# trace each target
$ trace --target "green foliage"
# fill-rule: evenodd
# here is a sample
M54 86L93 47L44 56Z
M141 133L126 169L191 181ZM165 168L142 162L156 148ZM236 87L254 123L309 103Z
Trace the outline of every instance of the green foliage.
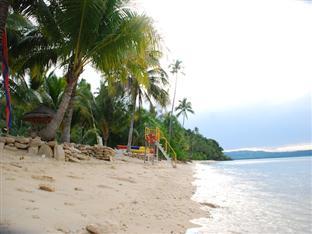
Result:
M145 127L160 128L165 135L176 152L179 160L205 160L209 159L220 160L227 159L218 143L199 134L198 129L193 131L184 129L184 121L188 113L194 113L190 103L186 99L182 100L177 108L178 116L183 115L183 126L179 122L177 117L173 115L176 84L173 99L171 113L157 115L157 108L164 108L169 104L168 79L167 73L161 68L159 61L162 55L159 44L161 39L154 29L151 19L144 15L140 15L130 9L127 0L67 0L57 1L53 0L23 1L16 0L12 6L14 11L9 14L7 25L9 44L9 60L11 76L12 116L13 126L9 133L16 135L27 135L31 129L30 125L22 120L23 114L43 104L57 111L63 98L66 86L72 78L77 80L86 65L90 64L104 75L105 79L96 94L91 93L91 85L82 79L74 89L74 109L71 127L71 140L76 143L87 144L96 144L99 136L103 139L104 143L113 147L119 144L127 144L130 121L134 121L133 138L132 144L144 145L144 133ZM5 103L3 91L0 91L1 112L0 125L2 129L5 125L4 111ZM170 71L174 76L182 72L182 62L178 60L170 66ZM57 77L52 73L46 76L53 66L57 66L67 72L65 77ZM143 108L145 102L150 105L150 111ZM170 129L170 138L168 134L168 125ZM135 108L139 101L139 109Z

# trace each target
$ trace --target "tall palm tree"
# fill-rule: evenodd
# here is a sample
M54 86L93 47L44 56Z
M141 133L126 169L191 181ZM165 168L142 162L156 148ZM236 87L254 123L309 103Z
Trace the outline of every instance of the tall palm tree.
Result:
M169 140L170 140L172 133L172 121L171 117L173 114L175 103L176 94L177 88L178 74L181 73L183 74L182 67L182 61L178 60L177 59L174 63L169 66L169 68L171 68L170 72L174 75L175 75L175 81L174 94L173 98L171 112L170 112L169 129Z
M70 102L67 114L63 120L62 125L62 129L61 142L70 142L70 136L71 125L79 124L81 126L91 129L96 134L95 128L96 129L95 125L93 109L95 101L93 95L91 91L91 85L85 81L87 80L82 79L79 83L77 87L72 94L75 94L74 98ZM71 112L69 116L69 111ZM72 124L72 119L74 120ZM70 116L70 118L67 117Z
M166 72L160 67L159 60L162 54L158 51L146 50L143 60L146 61L146 67L141 67L137 66L135 60L129 60L129 63L127 65L129 73L128 81L129 93L131 105L130 104L131 111L130 124L128 138L128 153L131 150L132 138L134 127L135 116L137 100L140 106L145 99L152 106L158 103L161 107L165 107L169 101L169 95L165 87L168 85L168 78ZM136 59L142 59L141 57Z
M60 60L67 68L66 76L67 84L63 97L54 119L40 133L43 139L51 139L55 137L56 132L62 121L71 99L73 91L77 85L78 79L87 64L91 64L99 70L107 72L114 67L120 66L122 59L125 55L125 51L131 51L140 54L144 46L147 42L156 44L158 38L152 26L151 20L147 16L137 14L125 7L127 2L126 0L113 0L107 1L103 0L83 1L70 0L56 1L42 1L41 3L46 10L46 14L38 19L39 23L43 22L41 30L45 32L49 40L48 48L56 50Z
M192 108L191 102L187 101L187 99L185 98L181 99L183 100L179 100L179 104L176 108L175 110L178 111L177 116L178 118L181 114L183 118L183 124L182 124L184 128L184 126L185 119L189 118L188 117L187 113L191 113L194 114L194 112Z

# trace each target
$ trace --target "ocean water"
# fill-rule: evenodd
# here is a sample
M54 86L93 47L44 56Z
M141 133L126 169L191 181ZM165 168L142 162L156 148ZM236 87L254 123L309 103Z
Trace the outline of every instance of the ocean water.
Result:
M297 158L259 159L228 161L209 164L205 163L197 163L195 167L195 179L196 191L192 199L201 203L210 203L201 207L206 213L205 217L198 218L190 221L201 226L200 228L194 228L187 230L186 234L198 234L202 233L223 234L230 233L235 234L242 233L281 234L296 233L294 234L312 233L312 157L299 157ZM217 208L213 208L210 204L218 206Z

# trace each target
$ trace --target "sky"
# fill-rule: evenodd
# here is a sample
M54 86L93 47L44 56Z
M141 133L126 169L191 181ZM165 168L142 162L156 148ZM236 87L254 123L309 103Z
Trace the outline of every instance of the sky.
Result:
M161 35L163 43L164 56L162 63L165 68L175 59L182 60L185 74L178 77L177 99L187 98L192 104L196 114L190 117L186 123L186 127L190 128L199 127L201 133L207 137L216 139L226 149L250 147L269 147L312 143L311 131L312 57L312 1L290 0L194 0L192 2L184 0L135 0L134 7L140 11L153 18L155 26ZM94 90L98 87L99 74L88 71L83 74L91 83Z

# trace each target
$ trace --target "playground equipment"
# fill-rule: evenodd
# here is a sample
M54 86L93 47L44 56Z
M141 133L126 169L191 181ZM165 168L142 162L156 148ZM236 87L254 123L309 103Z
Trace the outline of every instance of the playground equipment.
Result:
M153 129L146 127L145 130L145 156L144 160L146 161L146 159L149 160L149 155L151 155L147 153L147 149L153 147L151 148L156 148L155 149L154 156L155 154L157 161L159 156L159 150L167 160L167 161L171 162L173 167L176 167L176 153L164 135L160 130L159 128L155 128Z

